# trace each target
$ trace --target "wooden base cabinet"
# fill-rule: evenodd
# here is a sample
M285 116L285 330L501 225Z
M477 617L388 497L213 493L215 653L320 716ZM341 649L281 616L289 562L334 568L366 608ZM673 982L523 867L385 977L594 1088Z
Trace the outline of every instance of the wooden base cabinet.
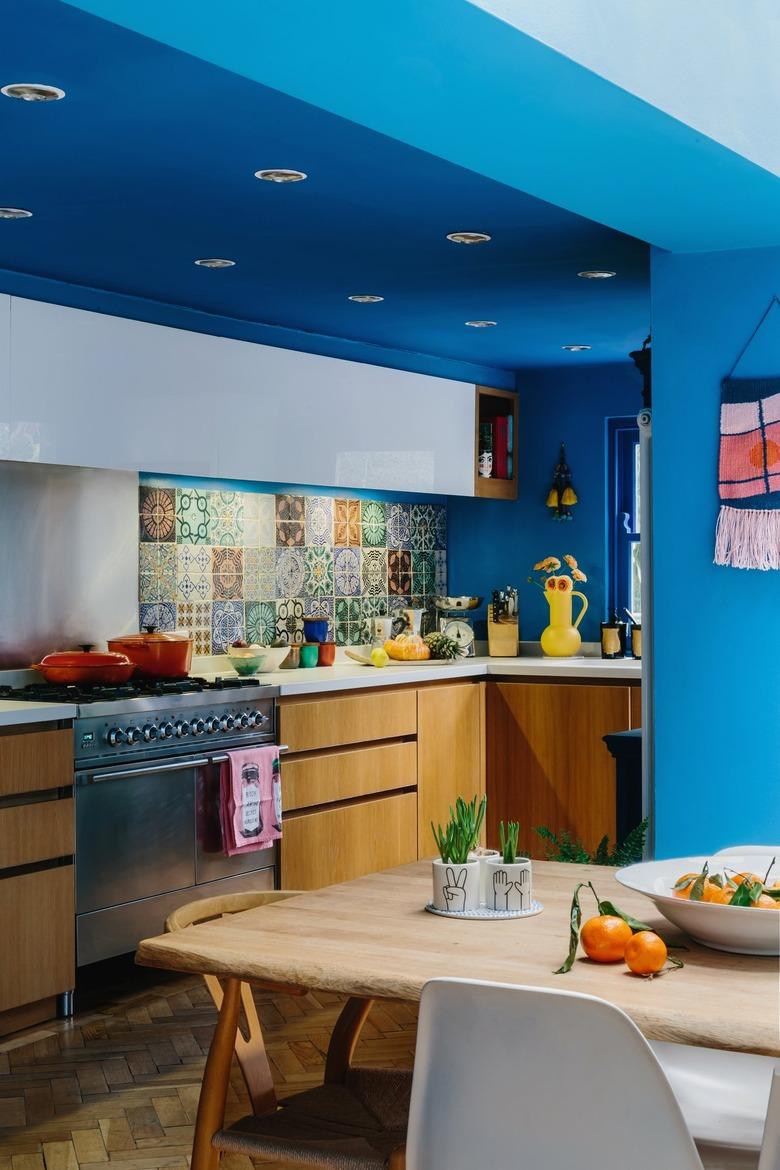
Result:
M470 800L474 795L481 797L485 792L484 746L484 723L485 683L466 682L432 685L418 689L418 849L420 858L432 857L436 851L430 823L444 824L458 795Z
M615 842L615 764L602 739L602 735L631 728L632 688L628 687L556 683L490 683L487 695L487 741L488 845L497 842L499 820L518 819L521 825L521 848L533 857L545 857L546 849L533 828L544 825L556 832L566 829L592 850L606 833Z
M314 889L330 884L348 881L364 874L411 862L417 858L417 797L413 791L390 796L323 808L311 812L286 816L281 851L281 884L284 889Z

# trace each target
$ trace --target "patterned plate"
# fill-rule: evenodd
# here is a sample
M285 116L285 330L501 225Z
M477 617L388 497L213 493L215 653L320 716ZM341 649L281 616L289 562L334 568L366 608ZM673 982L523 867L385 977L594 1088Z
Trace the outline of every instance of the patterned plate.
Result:
M478 909L465 911L445 911L435 908L432 902L426 904L425 909L429 912L440 916L468 920L491 920L524 918L534 916L542 912L544 908L542 904L533 898L530 909L519 911L493 910L482 904Z

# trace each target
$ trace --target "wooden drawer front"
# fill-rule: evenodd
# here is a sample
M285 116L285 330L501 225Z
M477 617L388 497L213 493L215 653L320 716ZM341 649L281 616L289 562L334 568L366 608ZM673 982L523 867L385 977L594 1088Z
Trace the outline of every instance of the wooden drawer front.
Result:
M75 976L74 888L73 865L67 865L0 880L0 921L7 950L0 968L0 1012L55 995L74 986Z
M377 693L311 700L282 701L280 712L280 739L293 752L306 751L342 745L415 735L417 729L416 694L414 690L400 691L385 688Z
M353 879L364 874L392 867L415 860L417 855L416 793L405 793L285 818L281 854L282 887L288 889L312 889Z
M43 731L5 734L0 737L0 796L50 789L73 784L73 733L71 729Z
M286 811L341 801L417 785L417 748L415 742L388 743L364 748L355 748L307 757L288 759L282 758L282 791L284 807Z
M0 810L0 870L11 867L74 854L73 798L15 806Z

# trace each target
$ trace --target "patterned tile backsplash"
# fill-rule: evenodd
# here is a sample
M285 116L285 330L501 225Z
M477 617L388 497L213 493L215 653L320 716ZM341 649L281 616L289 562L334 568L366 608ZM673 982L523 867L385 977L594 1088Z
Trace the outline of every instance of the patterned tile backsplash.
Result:
M303 641L303 617L320 616L328 618L329 636L341 645L360 644L369 640L368 618L392 613L408 605L424 607L434 595L447 593L447 517L444 505L295 494L272 494L141 484L140 491L139 599L141 625L152 623L163 629L188 628L194 638L196 654L218 654L238 638L265 643L276 639Z

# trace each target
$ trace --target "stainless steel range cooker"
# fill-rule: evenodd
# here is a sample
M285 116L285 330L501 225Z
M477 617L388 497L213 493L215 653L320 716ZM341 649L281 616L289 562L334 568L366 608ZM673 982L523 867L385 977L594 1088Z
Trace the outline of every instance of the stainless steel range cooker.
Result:
M78 966L133 951L141 938L162 932L167 913L191 899L234 890L274 888L277 881L277 852L274 848L229 858L222 852L218 823L219 766L230 749L276 741L276 689L253 680L188 680L111 688L49 688L39 685L13 693L14 697L76 702L79 712L74 724L76 924Z

